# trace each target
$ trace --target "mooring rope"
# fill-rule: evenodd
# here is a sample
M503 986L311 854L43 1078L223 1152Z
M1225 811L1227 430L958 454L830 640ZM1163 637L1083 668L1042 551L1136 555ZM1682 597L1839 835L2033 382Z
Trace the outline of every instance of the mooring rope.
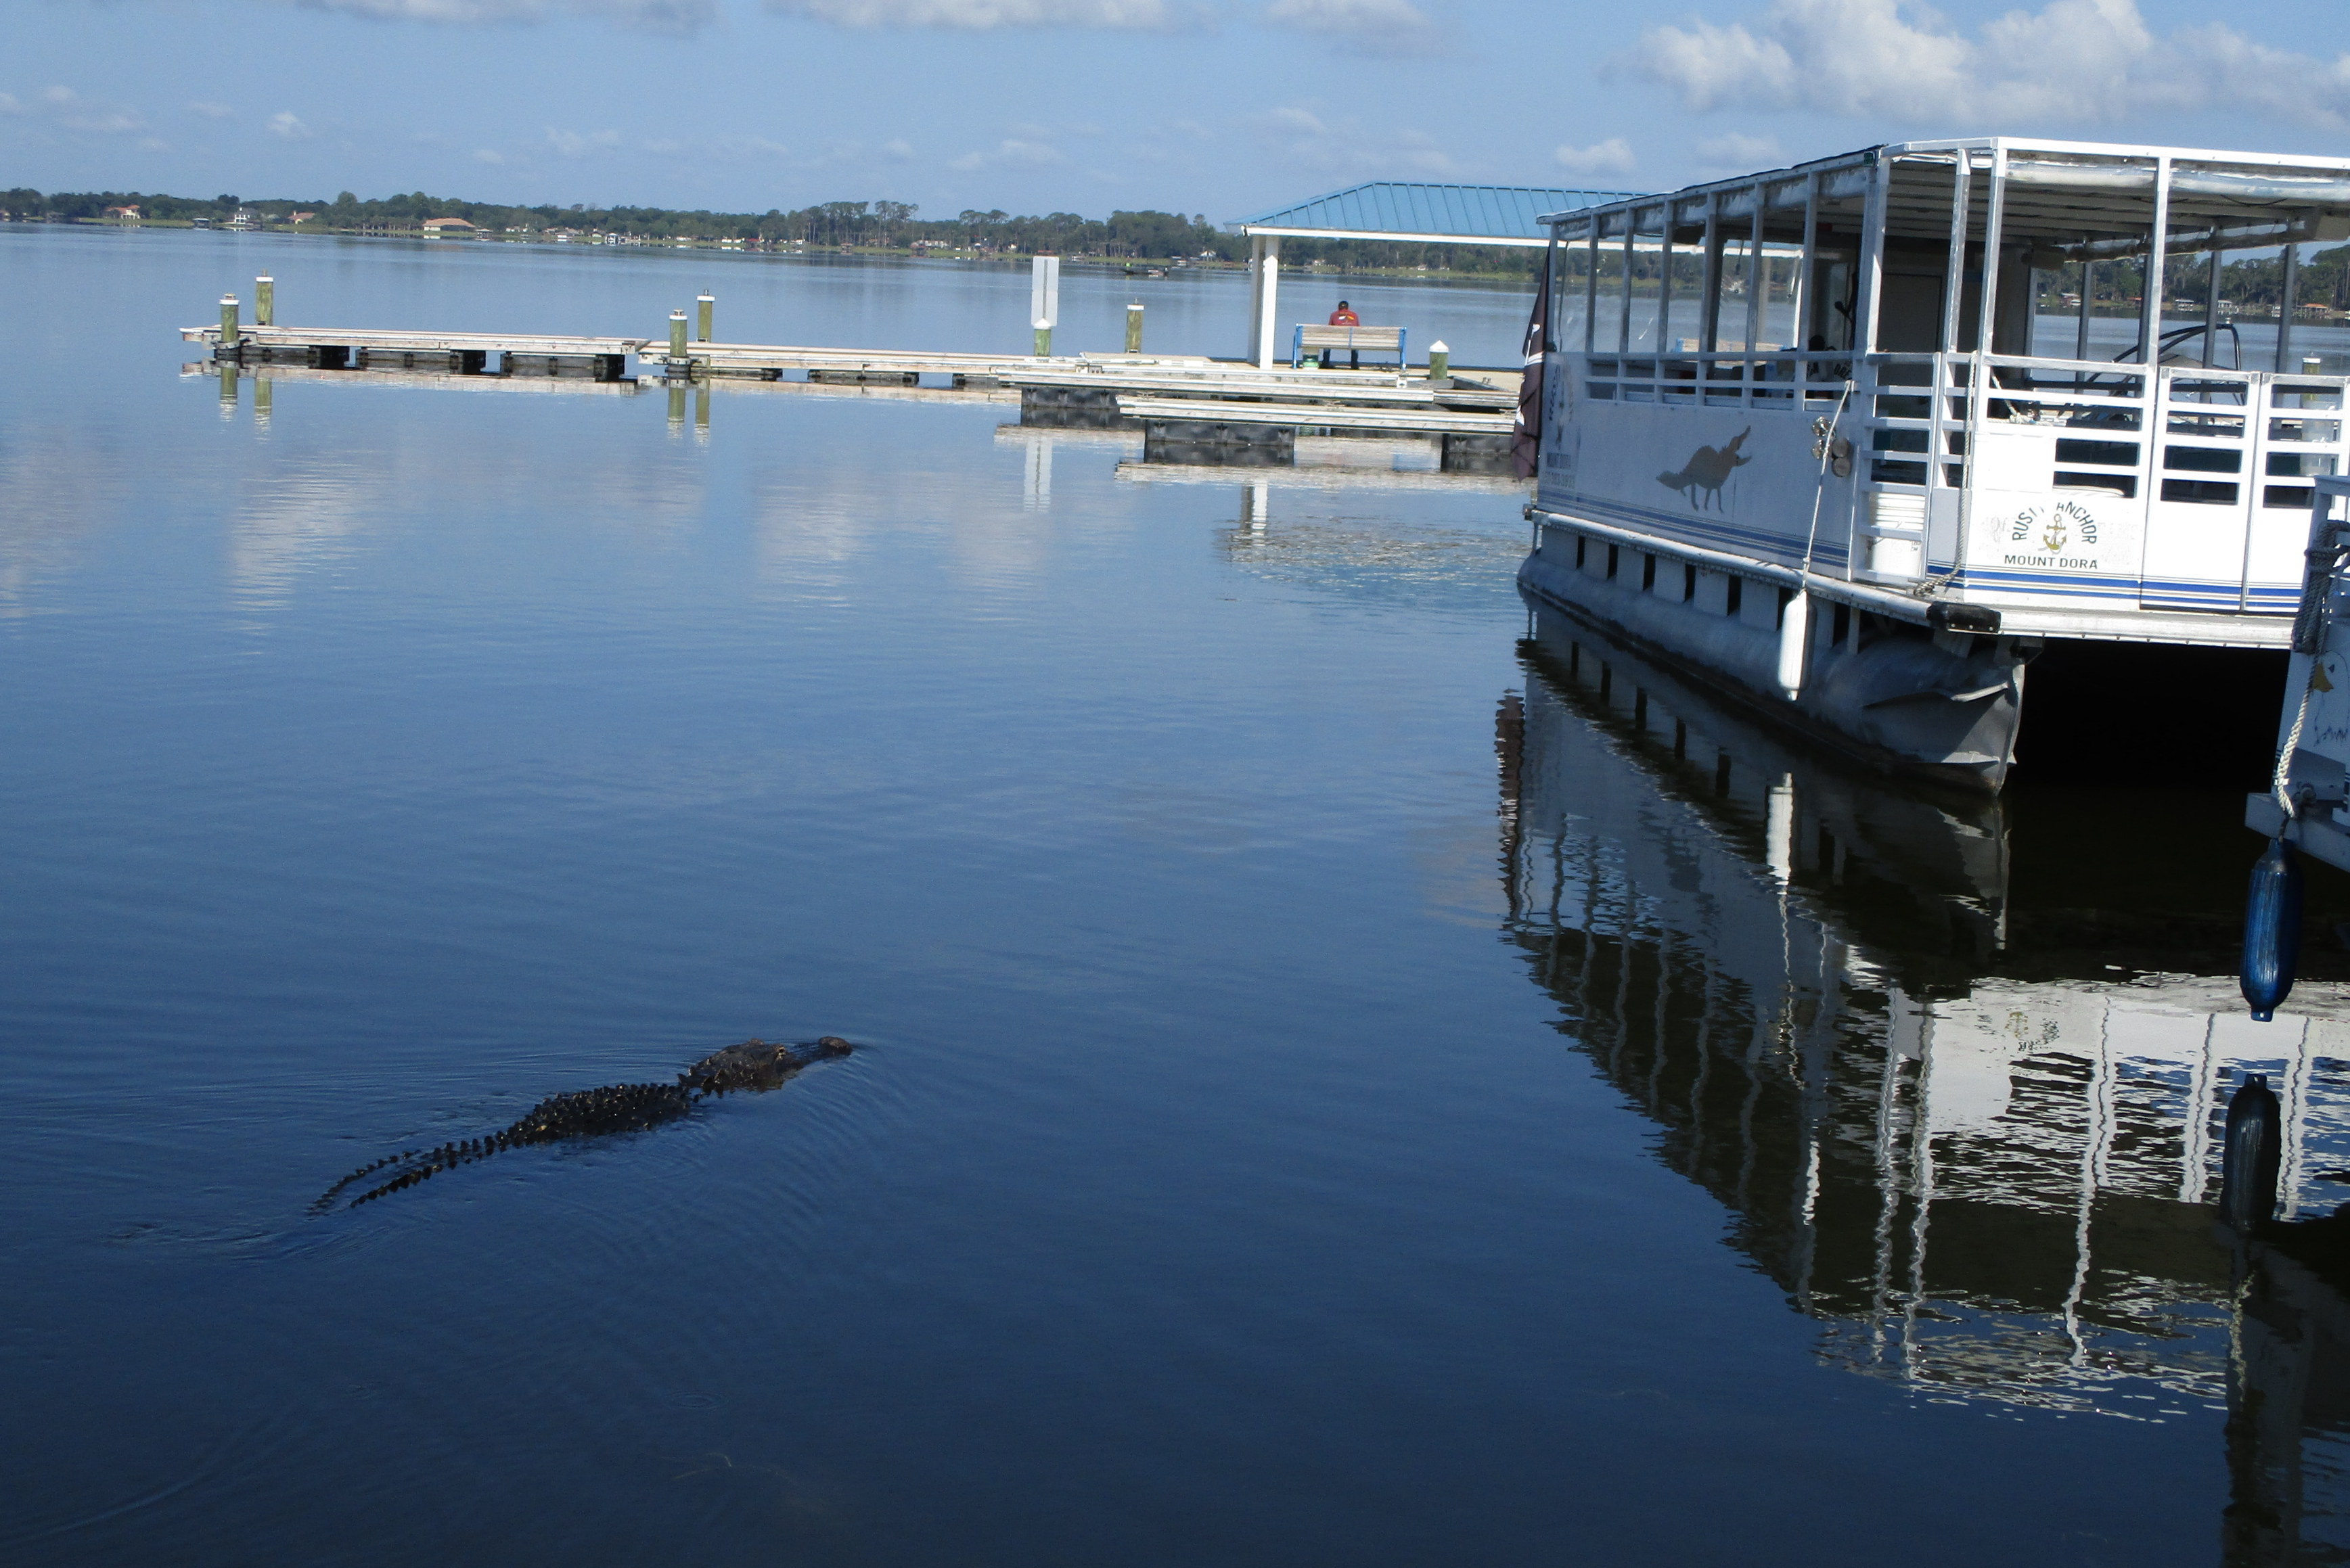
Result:
M2279 836L2297 820L2297 810L2288 787L2291 765L2305 724L2310 700L2315 687L2330 625L2334 576L2349 548L2338 542L2345 524L2328 521L2317 527L2315 543L2306 549L2303 590L2293 625L2293 650L2310 661L2288 732L2278 750L2272 778L2272 792L2284 815Z
M1802 570L1808 576L1812 566L1826 474L1834 455L1834 448L1843 411L1855 386L1854 380L1848 376L1843 382L1835 409L1818 442L1819 472L1815 486L1814 500Z

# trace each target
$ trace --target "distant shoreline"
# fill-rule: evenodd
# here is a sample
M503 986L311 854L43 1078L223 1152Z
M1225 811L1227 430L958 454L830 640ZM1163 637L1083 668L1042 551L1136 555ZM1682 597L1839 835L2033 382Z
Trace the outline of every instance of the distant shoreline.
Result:
M943 245L813 245L793 242L762 244L707 240L650 239L625 235L554 239L545 234L512 234L479 232L470 234L429 234L416 228L348 227L254 222L242 226L185 219L121 219L0 215L0 223L85 230L191 232L354 240L385 240L453 245L516 244L548 250L626 249L656 252L681 251L796 260L864 259L1026 264L1036 254L1059 254L1067 269L1135 275L1192 273L1247 275L1246 261L1201 258L1128 258L1059 252L955 248ZM1284 282L1319 278L1362 277L1404 282L1530 286L1531 278L1523 272L1419 265L1391 265L1318 262L1284 266Z

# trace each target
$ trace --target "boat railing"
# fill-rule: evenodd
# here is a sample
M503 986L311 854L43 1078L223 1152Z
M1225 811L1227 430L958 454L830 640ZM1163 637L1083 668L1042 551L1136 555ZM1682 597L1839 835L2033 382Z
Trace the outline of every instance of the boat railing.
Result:
M1832 406L1853 372L1855 356L1848 352L1797 352L1765 345L1751 349L1661 352L1635 349L1614 353L1593 353L1585 357L1585 395L1598 400L1706 406L1794 409Z
M2108 517L2117 504L2149 537L2147 603L2166 607L2275 611L2259 589L2289 576L2313 478L2341 467L2345 379L2171 364L2158 367L2033 356L1923 353L1867 355L1858 368L1851 400L1854 445L1865 461L1855 526L1854 576L1896 586L1953 574L1964 566L1961 499L1968 487L2012 493L2095 492ZM2209 561L2220 531L2241 534L2242 544L2222 569Z
M2314 476L2343 471L2345 378L2209 367L2190 361L2152 365L2044 356L1932 352L1789 351L1761 345L1752 349L1595 352L1571 357L1580 389L1592 401L1783 411L1804 417L1816 435L1828 418L1850 450L1855 484L1847 570L1854 579L1908 589L1929 586L1962 596L2002 593L1967 574L1966 546L1975 494L2080 495L2106 524L2147 540L2138 603L2162 608L2282 614L2297 577L2301 526ZM2110 602L2111 584L2083 586L2083 596Z

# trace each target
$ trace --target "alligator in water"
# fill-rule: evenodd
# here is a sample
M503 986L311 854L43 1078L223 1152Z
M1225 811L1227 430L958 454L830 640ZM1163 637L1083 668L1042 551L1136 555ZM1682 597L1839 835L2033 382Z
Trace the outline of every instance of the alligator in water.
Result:
M346 1190L372 1178L376 1182L348 1200L351 1208L414 1185L436 1174L510 1148L609 1133L639 1130L683 1117L699 1100L738 1090L774 1088L815 1062L851 1054L849 1042L828 1034L809 1044L772 1044L754 1039L714 1052L678 1075L677 1082L610 1085L552 1096L501 1131L433 1148L403 1150L365 1165L330 1187L313 1206L313 1212L328 1212Z

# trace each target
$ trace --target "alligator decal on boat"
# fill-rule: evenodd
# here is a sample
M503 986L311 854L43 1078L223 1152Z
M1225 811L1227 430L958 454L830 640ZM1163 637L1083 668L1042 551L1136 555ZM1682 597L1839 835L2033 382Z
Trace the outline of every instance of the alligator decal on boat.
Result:
M847 1041L828 1034L809 1044L774 1044L754 1039L712 1053L678 1075L675 1084L650 1083L610 1085L552 1096L501 1131L432 1148L404 1150L364 1165L330 1187L312 1206L313 1213L327 1213L354 1186L374 1181L348 1201L352 1208L420 1183L435 1174L511 1148L612 1133L641 1130L684 1117L700 1101L737 1090L772 1090L816 1062L852 1054Z
M1752 461L1751 456L1741 454L1741 448L1751 430L1751 425L1720 450L1700 445L1679 472L1658 474L1658 482L1669 489L1685 493L1693 508L1703 509L1699 493L1701 490L1717 509L1721 509L1721 492L1733 470Z

